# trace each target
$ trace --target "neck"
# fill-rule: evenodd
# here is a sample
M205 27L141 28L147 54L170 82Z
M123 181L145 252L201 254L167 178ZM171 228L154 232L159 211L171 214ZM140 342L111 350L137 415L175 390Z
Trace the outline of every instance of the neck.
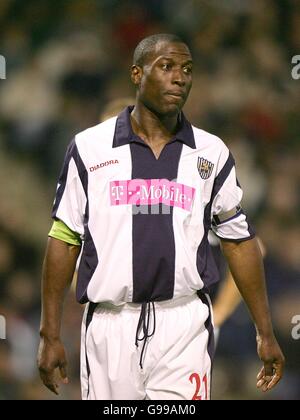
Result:
M159 116L151 111L141 103L137 102L131 114L132 127L134 132L141 137L145 138L149 141L154 143L157 139L161 142L162 137L169 140L176 131L177 126L178 122L178 117L179 113L171 116L167 116L163 117Z

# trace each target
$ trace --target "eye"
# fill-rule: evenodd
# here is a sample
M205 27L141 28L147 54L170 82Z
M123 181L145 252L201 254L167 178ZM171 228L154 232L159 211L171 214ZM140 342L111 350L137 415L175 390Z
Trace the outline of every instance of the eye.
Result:
M184 67L183 71L184 71L185 74L191 74L192 72L192 67Z
M163 63L161 67L163 71L167 71L170 70L171 67L170 64L166 63Z

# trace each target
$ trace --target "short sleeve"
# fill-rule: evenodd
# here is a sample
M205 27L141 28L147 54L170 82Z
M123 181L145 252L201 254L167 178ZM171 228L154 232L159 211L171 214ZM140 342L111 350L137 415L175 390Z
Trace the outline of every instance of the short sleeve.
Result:
M62 241L67 243L71 245L80 246L81 246L82 242L80 235L78 233L74 232L64 223L60 220L55 220L48 234L48 236Z
M52 214L53 220L60 220L73 231L83 236L84 232L84 218L86 210L87 198L87 172L80 156L74 139L70 144L67 150L61 172L59 177Z
M242 241L250 239L255 236L255 232L248 222L247 217L241 205L243 193L242 189L237 179L234 158L226 147L220 160L221 167L215 180L213 189L211 214L212 220L212 229L217 236L221 239L237 241Z

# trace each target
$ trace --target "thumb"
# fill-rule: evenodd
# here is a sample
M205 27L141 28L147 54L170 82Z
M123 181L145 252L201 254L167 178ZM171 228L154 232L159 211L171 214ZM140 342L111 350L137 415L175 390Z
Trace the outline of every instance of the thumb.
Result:
M264 365L264 374L265 378L267 376L272 377L274 372L273 369L273 363L271 362L265 362Z
M59 365L60 374L62 379L62 381L64 384L68 384L67 370L66 367L67 366L66 363Z

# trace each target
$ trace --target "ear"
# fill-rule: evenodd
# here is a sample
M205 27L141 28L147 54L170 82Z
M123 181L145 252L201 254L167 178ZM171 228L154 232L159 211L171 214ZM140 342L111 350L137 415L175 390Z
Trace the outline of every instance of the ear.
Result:
M142 77L142 72L143 72L141 67L136 65L133 65L131 69L131 79L133 83L137 86L139 85Z

